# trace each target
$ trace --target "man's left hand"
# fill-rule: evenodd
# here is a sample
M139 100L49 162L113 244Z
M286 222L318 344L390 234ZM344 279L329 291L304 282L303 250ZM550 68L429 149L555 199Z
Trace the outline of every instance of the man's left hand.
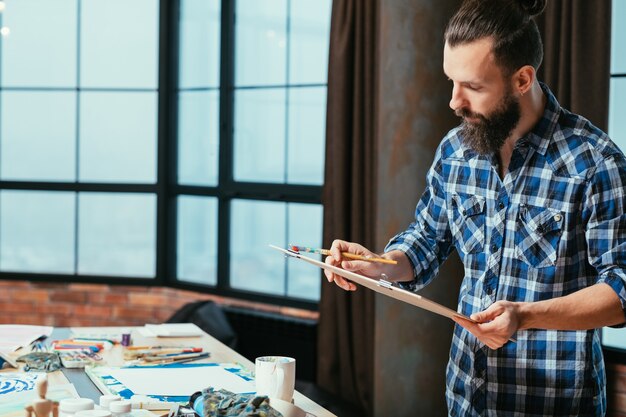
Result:
M520 321L518 309L519 303L504 301L497 301L484 311L470 315L473 322L461 317L454 317L453 320L476 336L482 342L492 349L496 349L501 347L511 339L519 327Z

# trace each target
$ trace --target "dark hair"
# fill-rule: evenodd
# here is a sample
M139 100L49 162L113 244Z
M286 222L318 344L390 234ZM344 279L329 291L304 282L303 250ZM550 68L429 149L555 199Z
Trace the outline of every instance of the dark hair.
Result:
M543 46L538 28L532 17L541 13L545 7L546 0L466 0L448 23L445 32L445 40L450 47L472 42L489 36L493 39L493 51L497 63L504 71L505 75L509 75L525 65L532 65L537 71L543 59Z

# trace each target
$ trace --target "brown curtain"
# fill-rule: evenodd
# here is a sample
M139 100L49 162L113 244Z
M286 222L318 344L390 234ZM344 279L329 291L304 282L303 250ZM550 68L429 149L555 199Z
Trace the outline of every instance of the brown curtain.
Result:
M324 243L327 248L335 238L358 242L367 247L373 247L375 232L375 208L376 151L375 138L377 42L377 22L378 0L334 0L332 8L328 79L325 183L323 192L324 214ZM372 411L374 314L374 293L363 289L348 293L324 280L321 297L318 345L318 385L369 412Z
M611 0L548 0L544 13L538 17L537 21L544 43L544 60L538 74L539 79L545 82L552 90L562 106L570 111L584 116L605 132L608 126L608 118L610 70L611 6Z

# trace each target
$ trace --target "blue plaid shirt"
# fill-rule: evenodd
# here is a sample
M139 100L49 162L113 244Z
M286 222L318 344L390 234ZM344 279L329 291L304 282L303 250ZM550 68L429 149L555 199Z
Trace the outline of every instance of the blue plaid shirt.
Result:
M402 285L416 292L435 277L442 262L455 248L464 264L465 275L460 289L458 311L466 315L482 311L498 300L532 302L564 296L598 283L607 283L618 294L622 308L626 308L626 161L624 155L608 137L587 120L562 108L547 87L542 84L547 103L543 116L534 129L517 141L505 179L500 179L493 156L480 156L462 144L459 127L450 131L440 145L427 176L427 187L416 208L415 222L389 242L386 251L399 250L407 255L414 269L415 280ZM448 363L446 396L450 416L507 416L604 415L606 408L605 372L599 330L576 331L522 330L515 333L516 343L509 342L499 349L491 350L463 328L456 324Z

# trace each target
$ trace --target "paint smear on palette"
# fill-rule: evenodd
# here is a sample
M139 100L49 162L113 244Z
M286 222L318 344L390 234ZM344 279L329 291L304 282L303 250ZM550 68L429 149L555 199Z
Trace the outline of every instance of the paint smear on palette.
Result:
M39 377L43 376L43 373L0 373L0 395L33 390L35 387L35 383Z

